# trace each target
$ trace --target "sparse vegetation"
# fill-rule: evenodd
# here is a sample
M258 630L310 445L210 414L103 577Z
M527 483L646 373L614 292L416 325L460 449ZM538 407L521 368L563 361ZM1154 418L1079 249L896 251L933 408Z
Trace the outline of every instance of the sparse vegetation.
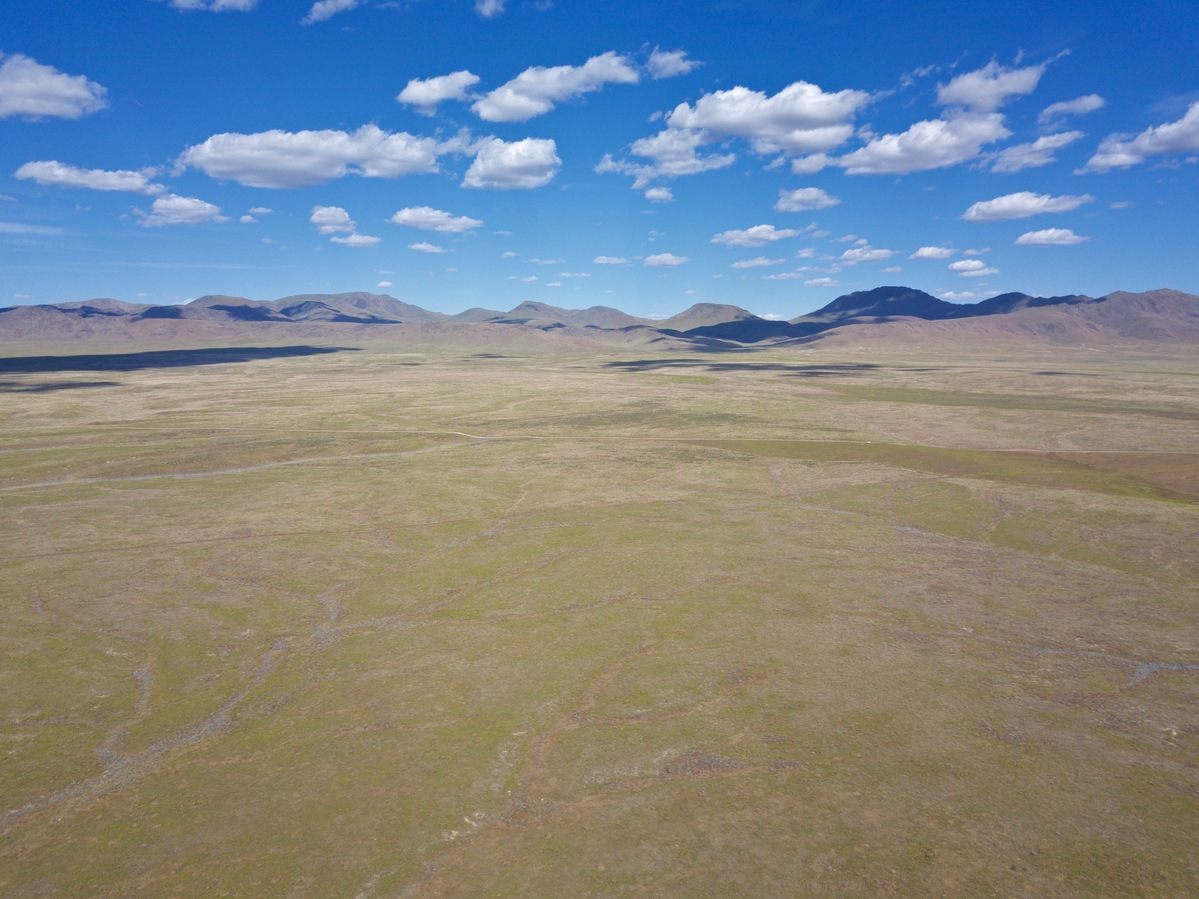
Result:
M1199 479L1199 365L1189 347L1098 352L1060 347L998 354L939 348L934 359L890 346L702 354L495 353L370 343L351 352L231 354L214 364L25 370L8 365L0 395L0 596L0 894L7 896L552 896L1194 895L1199 892Z

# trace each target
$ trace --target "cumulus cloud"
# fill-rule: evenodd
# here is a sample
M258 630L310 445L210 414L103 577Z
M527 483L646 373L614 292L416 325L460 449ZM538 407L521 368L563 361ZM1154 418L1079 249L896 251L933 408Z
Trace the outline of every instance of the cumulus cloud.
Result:
M954 255L955 251L949 248L928 246L922 246L909 257L911 259L923 259L942 260L950 258Z
M774 241L798 236L801 232L793 229L777 229L772 225L761 224L744 230L730 230L717 234L710 241L732 247L759 247Z
M1046 125L1065 117L1086 114L1102 108L1106 105L1106 100L1097 93L1079 97L1073 100L1055 103L1045 108L1038 117L1038 124Z
M240 11L244 12L252 10L257 6L259 0L170 0L170 4L173 8L183 11L207 11L211 12Z
M851 265L868 262L875 262L885 260L896 254L895 250L875 248L867 246L856 246L845 251L839 259L844 265Z
M483 225L483 221L464 216L455 217L451 213L426 206L405 208L396 212L389 220L394 223L426 230L449 233L458 233L474 229Z
M420 242L408 245L408 249L424 253L439 254L448 252L445 248L426 242Z
M90 169L81 169L55 160L30 162L21 166L15 173L16 179L33 180L39 184L107 191L124 191L152 196L164 193L167 188L150 182L153 172L148 170L138 171Z
M686 51L681 50L669 51L662 51L656 46L650 56L646 66L652 78L656 80L687 74L699 64L695 61L688 59Z
M319 233L335 235L330 238L331 242L347 246L356 247L372 246L380 242L380 238L357 233L357 225L344 208L333 206L314 206L310 216L310 222L318 227Z
M465 175L462 186L467 188L504 190L511 189L531 189L543 186L553 179L562 163L556 152L556 142L552 139L528 138L513 142L506 142L497 138L490 138L476 145L476 157Z
M645 197L652 202L672 202L674 199L672 191L668 188L664 187L654 187L645 191Z
M1141 163L1152 156L1199 152L1199 101L1191 103L1183 117L1177 121L1151 127L1134 136L1123 134L1112 134L1102 141L1097 151L1087 163L1083 171L1107 172L1114 168L1127 168Z
M467 70L461 70L447 75L434 77L427 79L411 79L396 98L398 102L416 107L417 111L425 115L433 115L441 102L448 100L464 101L470 98L469 89L480 81L480 77Z
M48 117L75 119L108 107L104 87L81 75L68 75L51 66L42 64L27 56L15 54L6 57L0 52L0 110L0 119L17 116L32 119Z
M356 223L344 208L333 206L314 206L310 216L310 223L317 225L320 234L331 234L345 232L353 232L357 229Z
M340 13L352 10L360 5L361 0L320 0L314 3L305 17L301 20L302 24L307 25L326 20Z
M760 256L752 259L735 262L730 267L736 269L744 269L760 267L767 267L782 264L786 261L782 259L772 259Z
M1045 166L1056 161L1055 151L1070 145L1085 136L1082 131L1071 131L1041 137L1034 142L1018 145L1004 149L993 156L990 171L998 173L1014 173L1025 169Z
M845 168L847 174L902 174L953 166L977 157L984 146L1011 136L1000 113L959 115L952 118L920 121L902 133L881 135L872 139L865 146L830 162Z
M626 265L631 261L622 257L615 257L602 255L597 257L593 260L593 264L608 265Z
M1016 245L1033 246L1067 246L1080 244L1090 239L1089 237L1077 235L1070 229L1058 229L1054 228L1028 232L1019 236L1015 241Z
M490 19L499 16L505 11L507 0L476 0L475 7L476 11L481 17Z
M380 242L381 238L357 233L341 236L334 236L330 238L331 242L347 246L356 247L361 247L372 246Z
M962 216L963 220L973 222L987 222L1022 218L1045 213L1062 213L1072 211L1085 204L1094 201L1091 195L1070 196L1066 195L1056 197L1027 191L1021 191L972 204Z
M948 268L963 277L981 277L1000 273L996 269L987 267L985 263L977 259L966 259L957 261L949 264Z
M643 263L645 266L656 267L675 267L690 261L690 257L683 257L668 253L662 253L648 256L644 258Z
M651 160L652 164L648 165L613 160L610 154L606 154L596 168L598 173L615 172L634 176L634 189L641 189L658 176L672 178L726 167L734 162L736 157L732 154L711 154L699 157L697 151L708 139L703 133L672 129L666 129L651 137L639 139L631 145L630 150L633 154Z
M1034 91L1049 63L1014 69L1006 68L993 60L984 67L955 77L947 84L938 86L937 101L940 105L965 107L982 112L990 112L997 109L1012 97L1030 94Z
M837 286L839 282L837 280L827 277L821 277L805 281L805 286L824 287L828 287Z
M187 149L178 159L179 165L196 168L219 180L231 180L246 186L278 189L308 187L334 180L352 173L367 177L388 178L439 171L438 156L464 150L461 139L444 142L403 132L389 133L372 124L351 132L332 130L290 132L275 130L250 134L232 133L217 134Z
M582 66L532 67L475 102L471 107L480 118L493 122L521 122L548 112L559 102L600 89L607 83L636 83L640 76L628 59L610 51L586 61Z
M140 224L145 227L157 227L176 224L198 224L208 222L224 222L229 220L223 216L219 207L199 199L168 194L154 200L150 214L134 209L141 218Z
M841 201L818 188L810 187L791 190L780 190L779 200L775 204L773 208L777 211L784 212L792 212L816 210L823 209L838 205Z
M825 92L818 85L800 81L787 86L772 96L740 86L704 95L692 106L686 103L679 104L666 119L670 128L702 131L720 137L739 137L749 141L756 152L765 155L782 151L792 155L824 151L844 143L853 134L852 117L872 98L866 92L852 90Z

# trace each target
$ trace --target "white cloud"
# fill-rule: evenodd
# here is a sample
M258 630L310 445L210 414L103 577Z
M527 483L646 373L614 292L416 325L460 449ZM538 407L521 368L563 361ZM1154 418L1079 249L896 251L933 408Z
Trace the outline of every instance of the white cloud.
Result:
M273 210L267 207L257 206L259 207L254 207L248 210L249 213L255 215L263 215L272 214Z
M543 186L552 180L561 165L554 139L528 138L514 142L506 142L496 138L490 138L477 145L477 154L462 183L463 187L481 189L531 189Z
M631 261L622 257L601 256L596 257L593 261L593 264L608 265L626 265Z
M361 0L320 0L314 3L305 17L301 20L301 24L307 25L326 20L340 13L352 10L360 5Z
M1071 131L1041 137L1033 142L1007 148L994 155L990 170L997 173L1014 173L1025 169L1045 166L1056 161L1054 152L1071 144L1085 136L1082 131Z
M966 272L983 270L986 266L985 263L977 259L969 259L967 260L961 260L953 262L948 265L949 270L956 272Z
M759 247L777 240L798 236L801 232L793 229L777 229L772 225L761 224L744 230L730 230L717 234L710 241L732 247Z
M643 265L653 267L672 267L680 265L690 261L690 257L682 257L674 255L670 253L663 253L644 257Z
M425 206L404 208L396 212L389 220L394 223L426 230L449 233L459 233L477 228L483 225L483 221L464 216L455 217L451 213Z
M393 282L384 280L377 283L376 289L380 289L394 287Z
M119 170L82 169L52 160L30 162L21 166L15 173L16 179L33 180L40 184L81 188L104 191L124 191L151 196L163 194L167 188L149 181L154 173L150 170L137 171Z
M988 200L977 202L971 205L962 216L962 220L974 222L987 222L1022 218L1045 213L1059 213L1068 212L1094 200L1090 195L1071 196L1067 195L1055 197L1045 194L1038 194L1027 191L1022 191Z
M254 218L253 216L248 214L244 214L237 220L241 223L257 223L258 219Z
M1008 137L1011 133L1004 125L1004 117L996 112L982 115L968 114L945 119L927 120L915 123L907 131L897 134L888 134L873 138L863 147L829 162L844 167L848 174L902 174L953 166L977 157L983 146Z
M883 273L898 273L902 271L902 267L898 266L890 266L882 269Z
M416 107L417 111L426 115L433 115L438 104L447 100L465 101L470 98L469 89L479 82L480 78L466 69L443 76L439 76L426 79L411 79L396 98L398 102Z
M344 208L333 206L314 206L310 216L310 222L318 226L320 234L353 233L356 229L357 225Z
M591 273L582 273L560 272L557 277L569 279L572 278L587 278L591 277Z
M868 246L856 246L845 251L840 257L840 261L847 265L852 265L867 262L875 262L885 260L896 254L895 250L875 248Z
M211 12L240 11L244 12L253 10L260 0L170 0L170 4L173 8L183 11L207 11Z
M539 265L557 265L565 263L566 259L543 259L535 257L529 260L531 263Z
M837 286L839 282L837 280L827 277L822 277L820 278L812 279L805 281L805 286L828 287Z
M507 0L476 0L475 8L477 13L484 18L493 18L502 14L505 10Z
M740 86L704 95L692 106L686 103L679 104L668 116L667 123L673 129L699 130L711 135L740 137L749 141L755 152L762 154L785 152L792 155L825 151L846 142L853 133L852 119L858 110L871 99L869 93L853 90L826 92L816 85L801 81L791 84L772 96Z
M744 260L733 263L730 267L736 269L743 269L772 266L785 263L785 259L772 259L760 256L749 260Z
M797 271L778 273L763 276L761 280L773 280L777 281L794 280L804 277Z
M996 269L987 267L985 263L977 259L969 259L965 260L960 260L949 264L948 268L957 273L962 277L981 277L1000 273Z
M330 238L330 242L352 247L361 247L372 246L380 242L381 238L355 233L343 236L335 236Z
M972 300L976 298L976 293L969 291L958 292L950 291L945 291L938 294L939 298L950 301L967 300Z
M824 152L810 155L796 158L791 161L791 169L793 174L813 174L821 171L833 162Z
M940 105L966 107L982 112L995 111L1011 97L1025 95L1034 91L1048 63L1017 69L1008 69L992 60L983 68L954 77L947 85L938 85L937 101Z
M198 224L208 222L223 222L228 220L217 206L199 199L168 194L158 198L153 202L150 215L135 209L141 217L140 225L147 227L156 227L175 224Z
M617 172L634 176L633 189L642 189L655 177L678 177L726 167L734 162L736 157L732 154L713 154L701 157L695 151L708 140L702 133L675 129L665 129L656 135L635 141L629 149L633 154L652 160L652 166L613 160L607 153L596 167L598 173Z
M687 58L686 51L681 50L671 51L663 51L655 47L647 63L647 68L652 78L656 80L687 74L699 64L695 61Z
M445 248L426 242L420 242L408 245L408 249L425 253L439 254L448 252Z
M1055 103L1045 108L1038 117L1038 123L1045 125L1064 117L1085 114L1103 108L1106 104L1106 99L1096 94L1079 97L1073 100Z
M652 202L672 202L674 199L672 191L668 188L664 187L653 187L645 191L645 197Z
M548 112L559 102L582 94L599 90L607 83L637 83L639 75L626 58L610 51L588 60L581 66L533 67L476 101L471 107L480 118L493 122L521 122Z
M1177 121L1151 127L1134 136L1113 133L1102 141L1097 151L1087 163L1083 171L1105 172L1115 168L1125 168L1142 163L1150 156L1164 155L1199 151L1199 100L1191 104L1183 117Z
M928 246L922 246L915 253L911 254L910 259L925 259L942 260L950 258L954 255L955 251L949 248Z
M105 88L81 75L72 76L20 54L5 56L0 52L0 119L17 116L33 119L48 117L75 119L108 107Z
M1015 241L1016 245L1035 246L1066 246L1080 244L1090 239L1089 237L1076 235L1072 230L1055 228L1029 232L1020 235Z
M438 172L438 156L466 151L461 138L443 142L431 138L414 136L406 132L390 133L370 123L353 132L331 130L290 132L275 130L250 134L224 133L211 136L202 143L188 148L178 159L179 165L194 167L219 180L231 180L246 186L278 189L308 187L340 178L352 173L367 177L392 178L404 175Z
M821 189L812 187L789 190L780 190L779 200L775 204L773 208L777 211L784 212L794 212L824 209L837 205L841 202L838 198L831 196Z

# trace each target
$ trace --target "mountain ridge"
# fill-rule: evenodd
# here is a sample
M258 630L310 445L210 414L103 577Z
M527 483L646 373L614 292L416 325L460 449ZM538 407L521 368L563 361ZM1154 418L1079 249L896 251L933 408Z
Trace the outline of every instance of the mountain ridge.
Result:
M656 321L627 314L615 307L597 306L575 310L527 300L507 312L475 308L453 315L426 310L383 293L296 294L268 301L225 295L207 295L182 305L149 305L104 298L57 304L0 308L0 337L87 337L155 323L197 328L202 321L221 331L240 328L325 326L373 328L404 325L427 334L460 333L472 327L515 327L621 344L653 344L718 348L805 343L837 332L867 334L891 324L893 333L925 330L930 333L1039 334L1047 339L1084 339L1089 334L1141 340L1199 340L1199 297L1164 287L1140 293L1118 291L1096 298L1080 294L1046 297L1010 292L969 304L950 303L915 288L892 285L841 295L821 308L786 321L760 317L738 306L699 302L669 318Z

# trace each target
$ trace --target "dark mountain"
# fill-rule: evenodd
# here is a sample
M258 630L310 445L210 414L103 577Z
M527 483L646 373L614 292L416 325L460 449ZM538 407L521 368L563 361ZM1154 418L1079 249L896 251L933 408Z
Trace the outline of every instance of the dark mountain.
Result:
M817 311L792 319L794 324L823 324L840 323L859 318L873 318L908 317L936 320L954 317L962 307L936 298L920 290L898 286L884 286L867 291L856 292L839 297Z
M958 306L959 312L955 317L968 317L977 315L1008 314L1026 308L1035 308L1044 306L1071 305L1094 302L1093 298L1082 295L1070 295L1058 297L1035 297L1020 293L1006 293L972 304Z
M1046 298L1011 292L972 304L949 304L917 289L889 286L842 295L817 311L788 321L767 320L734 305L697 304L669 319L651 322L602 305L576 311L528 301L506 313L476 308L451 316L428 311L389 296L366 293L303 294L266 302L224 295L204 296L185 305L151 306L106 298L44 306L19 306L0 309L0 339L54 340L103 336L118 339L189 334L210 337L264 333L253 328L279 329L279 334L336 333L427 335L428 339L501 344L512 340L549 339L573 345L648 346L728 349L756 345L787 345L853 334L852 339L922 339L1035 340L1061 343L1130 340L1199 342L1199 297L1166 288L1137 294L1117 292L1095 299L1080 294Z

